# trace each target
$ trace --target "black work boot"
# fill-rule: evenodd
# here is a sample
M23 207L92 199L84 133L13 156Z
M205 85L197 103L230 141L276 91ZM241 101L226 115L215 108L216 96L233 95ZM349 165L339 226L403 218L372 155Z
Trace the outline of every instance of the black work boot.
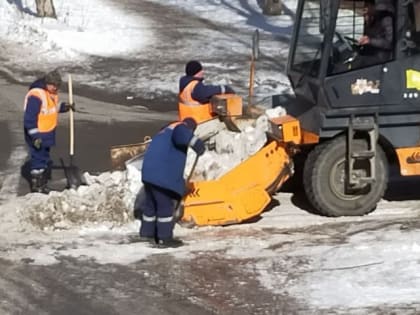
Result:
M38 169L36 170L32 170L31 173L31 192L34 192L48 194L50 190L47 186L47 182L46 175L43 169Z
M180 247L184 245L183 241L178 239L171 238L169 239L161 239L157 240L157 244L156 247L161 248L175 248Z
M32 170L31 173L31 192L35 192L42 193L43 179L43 174L38 170Z
M48 194L52 189L47 185L49 180L51 177L51 173L50 173L46 171L42 173L42 193Z

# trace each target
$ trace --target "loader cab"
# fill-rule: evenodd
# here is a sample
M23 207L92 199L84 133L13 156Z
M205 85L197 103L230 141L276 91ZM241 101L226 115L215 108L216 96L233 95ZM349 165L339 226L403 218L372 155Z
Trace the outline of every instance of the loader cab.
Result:
M302 139L302 155L305 160L303 170L303 186L309 202L320 212L329 216L366 214L373 210L385 192L388 182L389 161L397 161L401 175L420 175L420 93L420 0L374 0L374 5L386 3L391 6L384 15L387 22L379 25L376 32L369 31L369 38L375 38L376 45L382 32L388 37L387 53L377 58L370 58L369 62L360 62L366 52L361 50L359 37L368 34L364 12L365 1L347 0L298 0L294 30L291 40L287 72L294 91L290 103L286 103L286 112L298 119L304 135L309 131L310 137Z
M313 104L317 104L326 107L334 107L336 101L340 101L341 106L346 106L354 101L345 102L341 102L347 96L343 91L352 84L356 82L358 76L363 77L360 71L380 76L383 64L390 63L400 56L402 41L397 38L404 32L405 24L416 23L407 21L409 5L414 6L415 2L391 0L376 0L376 2L387 1L391 9L382 15L389 15L391 20L392 36L391 44L386 53L384 58L370 58L369 62L361 62L368 57L363 56L361 47L358 43L360 38L366 34L366 18L365 11L368 1L346 0L300 0L298 4L288 63L288 75L296 95L301 96ZM327 93L323 100L319 100L319 93ZM332 80L334 81L334 87L327 83ZM343 83L336 86L337 80ZM330 87L325 90L326 85Z

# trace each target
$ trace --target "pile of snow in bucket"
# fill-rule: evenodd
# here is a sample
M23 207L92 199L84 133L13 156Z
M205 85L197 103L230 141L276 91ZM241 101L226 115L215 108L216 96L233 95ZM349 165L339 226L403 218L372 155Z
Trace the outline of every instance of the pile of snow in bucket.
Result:
M224 174L238 165L245 160L259 151L265 144L267 140L266 132L270 130L271 126L269 118L279 117L286 114L285 109L281 107L265 110L265 115L261 115L256 119L238 119L234 121L242 132L236 132L228 130L222 123L218 125L224 127L207 140L206 144L209 149L199 158L191 176L192 181L214 180L219 178ZM186 170L186 174L190 173L194 162L195 153L189 149Z
M66 190L62 192L52 192L46 195L36 193L26 195L23 208L19 210L21 218L42 230L69 229L76 226L109 222L115 225L121 225L134 220L133 212L136 200L142 187L141 174L142 158L135 159L128 165L126 171L107 172L97 176L93 176L87 173L84 174L87 184L74 189ZM211 138L205 143L210 147L199 159L191 180L211 180L216 179L258 151L266 142L266 132L269 128L269 117L285 115L283 108L278 108L270 111L256 119L245 119L235 121L242 132L233 132L223 128L214 130ZM185 174L185 178L189 175L195 156L195 152L189 149Z

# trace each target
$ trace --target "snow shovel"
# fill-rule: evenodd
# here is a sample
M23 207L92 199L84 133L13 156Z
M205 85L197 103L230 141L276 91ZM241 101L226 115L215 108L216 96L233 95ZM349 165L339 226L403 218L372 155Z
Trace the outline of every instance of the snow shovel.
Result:
M232 119L229 113L228 112L228 108L227 99L224 97L219 95L215 95L210 99L210 103L212 108L212 112L218 117L221 122L223 122L228 130L234 132L241 132L240 128L238 127Z
M248 105L251 106L252 104L252 99L254 90L255 66L255 61L258 59L259 55L259 33L258 29L256 29L252 37L252 51L251 56L250 71L249 86Z
M177 222L183 217L184 211L184 198L181 198L177 203L177 204L174 211L173 218L173 222ZM196 154L193 164L190 170L190 172L186 180L187 185L189 183L191 179L198 162L199 156L200 155Z
M119 145L111 146L110 150L110 154L112 170L122 170L126 169L126 162L138 155L144 153L148 145L152 141L150 136L144 136L144 142L123 145Z
M253 33L252 40L252 48L250 66L250 70L248 94L248 105L246 109L246 114L252 117L257 117L264 114L265 110L253 104L254 91L255 71L255 62L258 60L260 52L259 49L259 32L257 28Z
M75 189L81 185L87 184L84 179L80 172L79 168L74 164L74 113L71 107L69 113L70 135L69 162L70 164L66 167L62 158L61 161L67 181L67 188L71 188ZM73 104L73 98L72 79L70 73L68 76L68 100L69 104Z

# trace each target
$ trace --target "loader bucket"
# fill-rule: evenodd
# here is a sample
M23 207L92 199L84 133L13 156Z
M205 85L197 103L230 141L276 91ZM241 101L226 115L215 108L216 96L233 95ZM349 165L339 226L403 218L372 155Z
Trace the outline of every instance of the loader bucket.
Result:
M255 154L216 180L196 182L191 183L192 189L190 193L184 198L184 207L183 216L180 221L189 225L225 225L243 222L257 216L262 213L271 200L270 193L276 191L291 174L291 159L286 151L285 144L274 140L273 140Z

